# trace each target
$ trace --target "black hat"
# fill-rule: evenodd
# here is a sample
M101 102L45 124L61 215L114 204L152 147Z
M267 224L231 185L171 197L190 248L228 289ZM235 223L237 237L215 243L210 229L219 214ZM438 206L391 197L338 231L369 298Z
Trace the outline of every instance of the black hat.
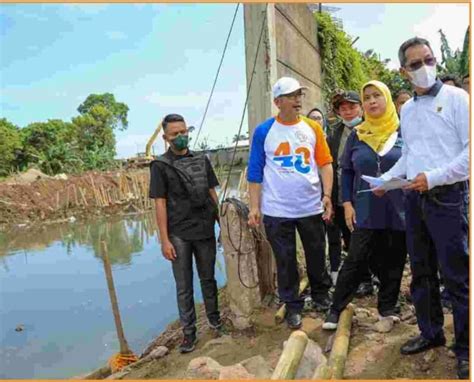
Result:
M338 91L332 98L332 105L335 112L336 112L342 102L348 102L361 104L361 102L360 97L358 93L354 91Z

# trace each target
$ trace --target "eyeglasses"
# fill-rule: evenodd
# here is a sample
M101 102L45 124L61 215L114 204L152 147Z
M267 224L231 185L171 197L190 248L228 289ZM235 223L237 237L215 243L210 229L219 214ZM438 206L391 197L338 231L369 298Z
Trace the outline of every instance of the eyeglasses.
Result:
M304 98L306 94L301 91L298 91L293 93L283 95L280 97L284 97L287 98L291 100L296 100L298 98Z
M434 57L427 57L423 59L415 61L409 64L405 65L408 71L415 71L419 69L424 65L430 66L434 66L436 63L436 58Z

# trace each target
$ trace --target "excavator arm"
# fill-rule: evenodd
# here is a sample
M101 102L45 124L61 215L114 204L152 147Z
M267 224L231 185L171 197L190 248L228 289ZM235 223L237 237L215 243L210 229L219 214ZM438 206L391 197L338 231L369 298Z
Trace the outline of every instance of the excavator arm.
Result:
M161 130L162 130L162 123L160 120L160 122L152 135L149 139L146 145L145 158L148 160L153 160L153 156L151 154L151 150L152 146Z

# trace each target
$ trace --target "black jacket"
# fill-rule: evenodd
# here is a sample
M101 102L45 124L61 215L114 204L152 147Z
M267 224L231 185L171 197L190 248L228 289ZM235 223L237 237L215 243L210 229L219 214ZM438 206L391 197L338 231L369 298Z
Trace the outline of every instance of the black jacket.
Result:
M338 150L340 143L343 131L345 127L342 121L339 121L328 129L327 141L333 160L332 164L333 166L333 179L332 198L331 196L333 206L338 205L338 190L339 188L338 183L337 170L339 165L338 160Z

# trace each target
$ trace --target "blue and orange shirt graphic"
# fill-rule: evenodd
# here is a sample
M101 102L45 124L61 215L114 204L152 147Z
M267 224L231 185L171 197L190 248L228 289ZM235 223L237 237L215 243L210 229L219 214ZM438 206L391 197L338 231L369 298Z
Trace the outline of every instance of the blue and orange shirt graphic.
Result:
M321 201L321 184L317 168L333 162L321 125L314 121L301 116L295 124L288 125L275 117L262 123L256 128L253 136L248 169L248 182L262 183L262 198L261 203L262 213L269 216L295 218L304 217L322 213L323 209Z

